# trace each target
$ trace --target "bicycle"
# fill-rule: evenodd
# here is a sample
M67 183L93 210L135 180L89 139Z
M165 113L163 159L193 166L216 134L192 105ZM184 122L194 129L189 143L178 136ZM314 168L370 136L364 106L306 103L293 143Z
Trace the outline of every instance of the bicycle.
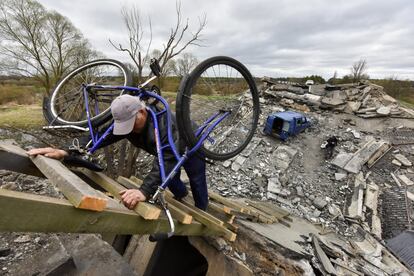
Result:
M163 195L164 190L168 187L169 182L176 174L188 157L199 152L207 158L214 160L224 160L234 157L244 149L252 138L256 129L260 110L257 88L253 77L245 66L233 58L222 56L216 56L208 59L200 63L192 72L181 80L176 98L176 118L179 136L184 140L186 146L182 156L178 151L173 139L171 122L172 118L168 102L158 93L147 86L160 75L160 68L156 59L151 60L150 66L153 76L137 87L133 87L131 75L125 65L118 61L109 59L98 60L90 62L72 71L61 80L53 91L49 102L46 107L46 112L45 116L50 125L44 129L73 129L79 131L89 132L91 138L85 148L87 155L94 153L105 138L113 130L113 123L99 136L99 130L111 120L110 104L116 96L126 93L136 96L143 100L155 99L152 104L162 105L158 112L146 107L154 124L157 153L162 182L151 199L150 203L159 203L167 215L170 226L170 233L157 235L155 240L171 236L174 232L174 224ZM166 173L164 167L163 151L169 148L177 161L173 171ZM168 144L161 143L158 119L163 115L167 116L167 122ZM193 123L198 126L195 130Z

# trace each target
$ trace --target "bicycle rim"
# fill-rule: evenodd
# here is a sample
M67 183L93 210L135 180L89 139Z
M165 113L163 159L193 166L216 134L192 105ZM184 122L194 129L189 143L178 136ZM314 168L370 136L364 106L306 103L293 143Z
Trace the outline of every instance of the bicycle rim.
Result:
M131 78L129 72L122 63L111 60L98 60L86 64L76 69L63 78L57 85L53 92L50 102L50 111L53 118L60 124L87 125L87 120L86 107L83 92L83 85L92 84L114 86L126 86L131 84ZM91 121L95 123L110 117L110 104L115 97L123 93L123 90L111 90L103 89L101 90L95 89L88 92L88 106L91 118Z
M245 148L251 139L257 126L259 111L259 104L258 100L257 89L253 79L249 72L242 64L235 60L227 57L214 57L202 63L193 71L189 77L182 94L182 108L179 110L184 118L184 129L187 142L190 146L196 145L200 138L191 124L192 121L199 127L212 118L216 117L206 128L210 127L221 118L225 118L216 125L203 145L201 149L207 158L218 160L224 160L235 156Z

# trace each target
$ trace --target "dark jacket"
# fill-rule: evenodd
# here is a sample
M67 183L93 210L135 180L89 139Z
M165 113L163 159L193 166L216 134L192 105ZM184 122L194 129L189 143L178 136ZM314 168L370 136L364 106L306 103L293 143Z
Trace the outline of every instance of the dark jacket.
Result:
M153 163L153 167L149 174L144 179L140 189L147 198L148 200L161 183L160 170L158 163L156 144L154 129L154 124L150 113L148 112L146 123L141 133L136 133L132 132L126 135L117 135L109 134L99 147L100 148L107 146L126 138L135 146L144 150L150 154L156 157ZM165 174L168 175L177 162L170 147L163 150ZM159 124L160 138L163 145L168 143L167 113L163 113L159 119ZM172 113L172 132L175 144L180 153L182 153L184 148L183 144L179 142L175 116ZM147 106L155 112L159 111L155 106Z

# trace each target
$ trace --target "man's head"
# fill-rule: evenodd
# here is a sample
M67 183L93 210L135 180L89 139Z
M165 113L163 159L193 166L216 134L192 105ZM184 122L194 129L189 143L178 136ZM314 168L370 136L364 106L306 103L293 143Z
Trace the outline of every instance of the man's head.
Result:
M136 97L129 95L121 95L114 99L111 105L111 110L114 120L114 124L113 135L125 135L131 132L136 129L142 128L145 123L146 115L145 104Z

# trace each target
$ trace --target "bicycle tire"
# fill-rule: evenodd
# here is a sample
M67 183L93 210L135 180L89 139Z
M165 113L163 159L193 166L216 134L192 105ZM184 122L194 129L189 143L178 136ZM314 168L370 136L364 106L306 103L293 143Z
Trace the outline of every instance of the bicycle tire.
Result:
M260 112L258 92L254 79L248 69L240 62L232 58L224 56L216 56L208 59L202 62L186 77L181 82L176 101L176 112L178 129L185 142L190 148L195 146L199 140L194 131L194 123L198 125L207 119L212 114L221 110L229 111L230 115L217 125L213 132L209 136L213 142L210 146L209 141L205 141L199 150L206 157L213 160L225 160L233 157L240 153L248 144L252 138L257 127ZM232 148L227 149L229 143L233 143ZM200 108L194 105L200 101ZM243 112L250 117L243 117ZM204 118L200 120L200 113ZM204 92L208 96L203 96ZM214 73L215 77L210 76ZM239 105L235 104L237 101ZM225 70L231 70L231 72Z
M99 59L87 63L75 69L63 77L58 83L51 94L50 98L45 104L46 108L45 117L49 124L54 125L72 125L86 127L88 123L86 116L86 112L82 88L82 84L88 84L95 83L99 85L124 86L131 86L133 82L131 74L125 65L117 60L107 59ZM91 122L93 126L98 126L103 124L112 118L110 110L110 104L115 97L124 93L124 90L114 90L109 94L99 94L96 91L93 99L88 97L91 116ZM101 107L102 111L93 110L96 106ZM65 98L68 102L60 102L60 98ZM68 107L71 114L64 115ZM91 107L92 103L94 99L94 108ZM76 103L72 106L74 100ZM102 96L101 100L97 99ZM93 94L88 94L92 97ZM75 111L79 112L77 115Z

